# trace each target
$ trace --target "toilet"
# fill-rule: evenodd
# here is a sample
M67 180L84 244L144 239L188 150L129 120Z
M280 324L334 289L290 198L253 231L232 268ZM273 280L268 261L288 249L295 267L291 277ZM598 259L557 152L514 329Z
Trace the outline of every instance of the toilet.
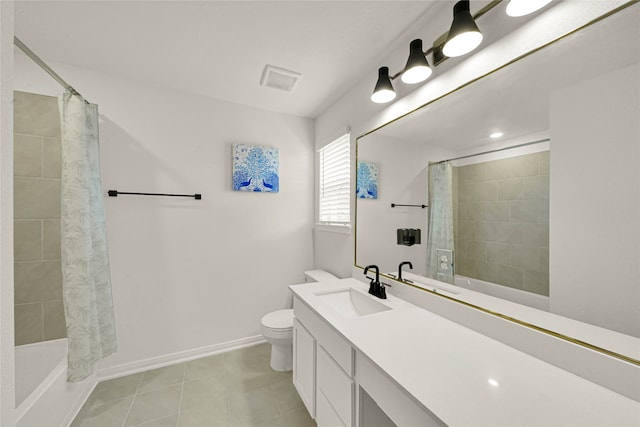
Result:
M272 345L270 364L271 368L276 371L288 371L292 369L293 359L292 351L293 339L293 309L285 309L276 311L266 314L261 320L261 325L262 334L266 340ZM305 278L305 282L316 282L339 279L337 277L323 270L311 270L304 272Z

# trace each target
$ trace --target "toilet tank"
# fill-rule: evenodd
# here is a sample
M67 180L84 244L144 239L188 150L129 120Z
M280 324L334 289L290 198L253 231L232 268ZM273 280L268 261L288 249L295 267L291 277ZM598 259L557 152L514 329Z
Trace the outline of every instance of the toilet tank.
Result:
M310 270L304 272L305 278L305 282L318 282L331 280L335 280L339 279L339 278L330 273L323 270Z

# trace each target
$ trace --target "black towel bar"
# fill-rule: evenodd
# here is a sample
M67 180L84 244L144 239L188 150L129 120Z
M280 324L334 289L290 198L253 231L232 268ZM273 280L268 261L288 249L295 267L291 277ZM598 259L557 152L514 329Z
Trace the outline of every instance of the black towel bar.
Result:
M192 197L197 200L202 200L202 194L176 194L156 193L152 193L130 192L122 192L115 190L108 190L108 195L111 197L116 197L119 195L133 195L154 196L158 196L181 197Z
M418 207L423 209L429 206L427 205L421 204L421 205L403 204L390 203L392 208L397 207Z

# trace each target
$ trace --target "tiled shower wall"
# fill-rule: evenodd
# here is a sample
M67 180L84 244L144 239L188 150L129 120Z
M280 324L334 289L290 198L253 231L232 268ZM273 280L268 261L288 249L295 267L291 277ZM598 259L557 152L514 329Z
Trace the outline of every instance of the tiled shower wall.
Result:
M469 165L457 168L454 196L457 192L457 213L454 217L455 222L456 273L486 281L547 296L549 292L549 151Z
M21 92L14 92L14 219L15 295L15 344L19 345L61 338L66 336L62 297L60 226L61 173L60 124L57 98Z

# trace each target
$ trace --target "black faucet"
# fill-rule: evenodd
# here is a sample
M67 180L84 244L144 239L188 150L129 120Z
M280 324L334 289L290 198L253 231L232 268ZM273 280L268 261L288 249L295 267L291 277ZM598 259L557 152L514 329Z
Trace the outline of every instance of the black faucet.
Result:
M410 269L413 269L412 263L408 261L406 261L400 263L398 269L398 280L402 281L403 280L402 275L402 268L404 265L408 265Z
M377 297L382 299L386 299L386 292L384 288L384 285L380 283L379 278L379 269L377 265L369 265L365 267L364 271L365 277L367 274L369 269L375 269L375 279L371 279L369 290L368 292L373 295Z

